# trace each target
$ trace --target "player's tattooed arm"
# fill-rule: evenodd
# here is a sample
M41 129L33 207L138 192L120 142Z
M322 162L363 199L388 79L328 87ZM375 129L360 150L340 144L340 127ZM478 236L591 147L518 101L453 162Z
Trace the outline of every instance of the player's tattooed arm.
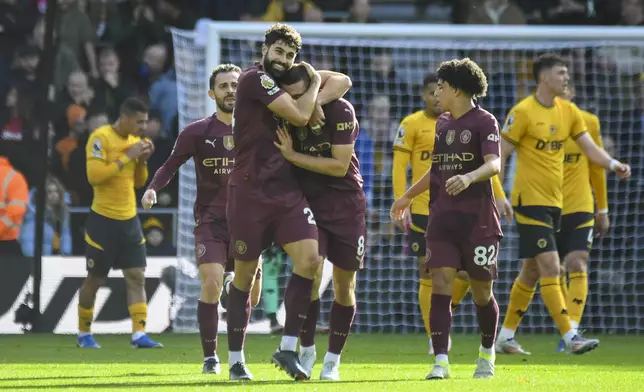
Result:
M314 172L325 175L335 177L344 177L348 170L354 150L354 144L338 145L332 145L331 150L331 158L323 157L317 157L304 154L294 151L292 138L287 130L279 129L277 132L278 142L274 142L275 146L279 149L285 159L295 166Z

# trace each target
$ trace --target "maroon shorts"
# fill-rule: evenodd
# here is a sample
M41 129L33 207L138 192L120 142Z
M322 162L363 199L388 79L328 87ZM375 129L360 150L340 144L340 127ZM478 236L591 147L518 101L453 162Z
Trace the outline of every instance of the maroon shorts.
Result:
M498 249L500 238L496 236L473 241L439 241L427 239L426 244L427 268L428 270L447 267L466 271L469 275L471 279L482 281L488 281L496 279L497 275L497 263Z
M318 228L319 248L320 255L327 258L333 265L348 271L356 271L363 268L363 264L366 247L366 199L363 192L330 190L319 197L309 201L310 206L313 211Z
M194 228L195 251L196 259L198 265L212 263L222 264L226 270L231 270L233 264L230 249L230 238L226 221L222 219L211 222L201 223Z
M295 195L291 198L271 199L258 197L256 190L250 189L246 186L232 185L228 186L227 220L230 231L232 252L235 259L242 261L257 261L262 251L270 247L273 242L282 246L307 239L319 239L313 214L303 194Z

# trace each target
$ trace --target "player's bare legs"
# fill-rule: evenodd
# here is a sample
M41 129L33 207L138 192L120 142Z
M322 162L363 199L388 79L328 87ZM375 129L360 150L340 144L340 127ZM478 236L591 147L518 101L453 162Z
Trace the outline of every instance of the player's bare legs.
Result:
M159 343L150 341L145 332L147 317L147 300L145 290L145 268L129 268L123 270L126 287L126 292L128 308L132 321L132 347L145 348L149 348L164 347Z
M200 335L204 358L203 373L219 374L221 371L219 359L216 352L217 348L218 324L219 319L218 308L222 287L224 268L222 264L212 262L199 264L199 272L201 284L201 291L198 303L197 315Z
M293 273L289 281L284 294L284 300L286 315L283 334L279 349L273 356L273 362L288 373L292 377L297 380L309 379L309 377L301 366L296 351L298 340L310 306L313 284L316 273L320 265L320 258L318 252L318 242L314 239L305 239L292 243L284 244L283 248L293 262Z
M316 361L316 356L315 337L317 330L317 326L320 310L320 305L319 292L324 264L324 259L320 257L320 263L314 279L311 294L311 301L308 309L307 316L300 334L299 360L302 367L307 373L310 378L311 371Z
M227 326L229 353L230 379L239 380L248 380L252 379L252 375L246 367L243 349L246 332L250 317L251 311L251 300L250 292L253 285L259 264L259 260L248 261L235 260L235 275L228 294L227 315Z
M444 267L431 269L432 283L433 289L431 299L430 324L432 344L436 358L435 364L431 372L427 375L426 379L444 379L449 377L449 365L448 354L449 338L452 320L452 311L451 306L453 287L453 283L456 277L457 271L455 268Z
M100 348L99 346L92 337L88 345L81 345L80 340L87 339L86 336L91 337L91 326L93 322L93 318L94 306L97 292L100 287L105 284L105 277L88 271L88 274L79 290L78 318L79 322L78 343L79 347Z
M495 358L494 343L497 329L499 314L499 310L498 305L492 291L493 282L470 279L473 300L476 306L478 323L481 334L481 344L479 350L479 356L477 360L477 368L474 374L474 378L491 378L494 374L494 364Z

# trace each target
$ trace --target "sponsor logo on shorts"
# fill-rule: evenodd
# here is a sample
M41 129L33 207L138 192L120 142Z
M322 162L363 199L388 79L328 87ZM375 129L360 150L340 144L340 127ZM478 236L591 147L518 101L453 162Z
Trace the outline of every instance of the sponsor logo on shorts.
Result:
M245 254L247 251L247 246L244 241L238 240L237 240L235 244L235 249L238 254L241 255Z
M234 139L232 135L228 135L223 137L223 144L226 149L226 150L230 151L235 148Z
M411 247L414 252L418 252L418 251L420 247L419 243L418 242L414 242Z
M461 143L466 144L470 142L471 138L471 132L468 130L463 130L460 135L460 139Z
M537 241L537 246L542 249L546 247L548 245L548 241L546 239L542 238Z
M90 259L87 259L87 268L94 268L95 264L95 262L92 258L88 258Z
M196 256L199 258L203 257L205 255L206 251L206 249L205 245L201 244L197 244L196 251Z
M446 139L446 143L447 145L451 145L454 141L455 137L455 130L449 130L447 133Z

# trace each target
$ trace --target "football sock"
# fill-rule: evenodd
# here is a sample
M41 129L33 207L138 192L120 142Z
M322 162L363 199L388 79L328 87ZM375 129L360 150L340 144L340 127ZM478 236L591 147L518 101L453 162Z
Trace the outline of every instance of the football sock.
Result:
M315 300L311 301L307 314L306 320L305 320L300 333L300 347L309 347L314 345L317 323L319 317L320 309L320 299Z
M432 279L422 279L421 277L420 281L418 293L419 300L419 304L427 335L431 340L430 317L431 304L432 290Z
M567 303L569 303L569 297L567 280L565 275L563 275L559 277L559 282L561 291L563 296Z
M588 276L586 272L574 272L569 274L570 277L569 290L567 298L567 306L571 322L574 322L574 325L578 326L582 318L588 294Z
M356 311L356 305L348 306L344 306L334 301L331 307L329 325L329 332L328 353L340 355L345 345L348 338Z
M85 309L78 306L78 327L80 335L86 335L91 333L91 326L93 322L93 316L94 310L93 308L89 309Z
M456 277L453 283L452 307L453 309L459 306L462 302L464 298L467 294L470 288L469 281L461 279Z
M325 354L324 361L322 362L326 363L331 362L335 364L339 364L340 360L340 356L341 355L328 352Z
M437 363L440 362L438 358L442 354L446 356L448 352L449 338L452 320L451 303L451 296L436 294L432 294L431 300L430 323L432 344L434 352L437 357Z
M227 308L227 328L228 346L229 352L241 353L243 347L246 334L246 330L250 318L251 308L250 293L242 291L236 288L234 284L230 285ZM238 360L231 363L242 362L244 360Z
M218 303L211 304L200 301L198 301L197 316L201 342L204 358L212 357L216 355L217 346L218 326L219 317L218 312Z
M284 294L284 302L286 314L282 342L280 349L284 351L295 351L295 346L292 342L292 339L284 339L287 338L294 338L296 343L306 319L311 300L311 293L313 284L313 280L305 278L293 273L289 281Z
M476 305L477 316L479 327L481 334L481 347L488 349L492 349L494 344L498 324L499 310L498 305L494 296L493 295L487 305L483 306Z
M231 367L237 363L245 363L245 357L243 351L229 351L229 357L228 362L230 367Z
M542 299L562 336L569 332L572 328L566 307L566 306L559 284L559 277L545 277L540 279L540 290Z
M145 331L147 316L147 305L144 301L139 303L136 303L129 306L128 310L132 320L132 333L141 336Z
M523 284L517 279L513 284L510 295L510 301L504 318L503 327L506 330L516 331L517 330L523 316L527 310L536 290ZM514 336L507 336L502 332L501 337L505 339L511 338Z

